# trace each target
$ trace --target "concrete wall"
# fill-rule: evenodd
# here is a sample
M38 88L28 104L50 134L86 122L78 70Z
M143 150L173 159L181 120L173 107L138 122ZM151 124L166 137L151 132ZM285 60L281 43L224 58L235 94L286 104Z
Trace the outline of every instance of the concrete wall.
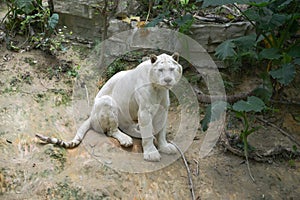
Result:
M67 0L53 0L54 6L54 11L60 15L60 24L68 27L69 30L72 30L74 37L78 37L90 40L96 40L101 39L101 35L104 22L104 18L101 14L96 8L102 9L104 5L104 0L81 0L77 1ZM125 15L129 15L135 11L139 6L138 1L130 0L120 0L116 11L115 16ZM121 20L111 19L109 22L108 36L114 34L112 33L128 30L132 27L130 25L123 22Z
M104 0L81 0L77 1L67 0L54 0L54 9L60 16L60 23L67 26L69 30L72 30L75 36L93 41L101 39L101 35L104 18L95 8L98 7L103 8ZM254 31L250 23L246 22L242 22L221 24L200 22L196 23L190 28L190 36L201 44L208 52L212 53L221 42L228 39L246 35ZM126 16L133 15L139 6L138 1L130 0L120 0L115 16ZM131 29L131 25L115 18L112 18L109 22L108 37L119 32Z
M192 25L191 30L192 34L190 36L197 41L209 52L214 52L215 48L222 42L228 39L235 38L247 35L255 31L252 25L248 22L237 22L235 23L218 24L212 23L208 23L196 24Z
M68 0L54 0L54 12L58 13L60 17L60 24L67 26L68 29L73 31L74 37L79 37L87 39L92 40L100 38L103 25L103 18L95 8L96 6L103 7L103 0L93 0L95 1L83 0L76 1Z

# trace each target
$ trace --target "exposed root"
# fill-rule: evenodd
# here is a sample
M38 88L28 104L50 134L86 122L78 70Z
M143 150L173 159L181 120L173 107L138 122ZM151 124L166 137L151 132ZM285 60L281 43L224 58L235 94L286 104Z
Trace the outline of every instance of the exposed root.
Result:
M300 99L293 99L289 100L291 99L279 100L271 99L270 101L273 103L279 104L290 105L298 105L299 107L300 103Z
M245 93L241 93L234 95L227 96L217 95L212 95L200 94L198 93L197 97L200 102L209 104L210 103L216 101L227 101L229 103L233 103L240 100L245 99L249 96L253 95L253 91Z
M250 91L226 96L220 95L210 95L204 94L200 91L199 90L194 88L194 92L195 91L197 95L198 101L202 103L209 104L212 102L217 101L226 101L229 103L234 103L240 100L244 100L249 96L255 95L255 92L254 92L256 88ZM282 100L270 99L271 104L272 103L288 105L300 105L300 100L296 99L289 100L289 99Z
M258 120L268 125L273 127L274 128L275 128L279 131L285 136L289 138L289 139L300 147L300 143L291 135L285 131L274 124L268 121L261 118L257 117Z
M276 159L282 159L286 160L295 159L300 159L300 151L298 150L294 150L290 148L284 147L280 145L273 148L265 151L259 150L248 152L248 159L254 160L258 162L266 162L271 163ZM223 133L221 135L220 142L225 149L229 151L235 155L242 157L245 157L243 150L243 149L238 148L233 145L231 145L229 141L227 136Z

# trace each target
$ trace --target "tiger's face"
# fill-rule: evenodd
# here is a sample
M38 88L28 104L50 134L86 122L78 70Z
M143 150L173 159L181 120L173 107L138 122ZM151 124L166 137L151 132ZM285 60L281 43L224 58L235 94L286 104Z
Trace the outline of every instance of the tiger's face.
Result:
M162 54L158 56L152 55L150 57L151 62L152 66L149 76L150 76L151 83L153 83L157 86L162 87L169 89L175 85L179 81L182 76L182 66L178 63L179 59L179 53L175 53L171 56L170 56L166 54Z

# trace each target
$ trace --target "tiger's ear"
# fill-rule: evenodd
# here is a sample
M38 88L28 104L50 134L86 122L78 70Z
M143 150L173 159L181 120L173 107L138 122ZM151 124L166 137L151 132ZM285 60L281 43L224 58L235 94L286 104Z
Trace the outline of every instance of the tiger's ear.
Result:
M152 55L151 53L150 58L152 64L156 62L157 58L157 56L153 54Z
M174 53L172 56L173 59L177 62L179 62L179 56L180 58L179 53L175 52Z

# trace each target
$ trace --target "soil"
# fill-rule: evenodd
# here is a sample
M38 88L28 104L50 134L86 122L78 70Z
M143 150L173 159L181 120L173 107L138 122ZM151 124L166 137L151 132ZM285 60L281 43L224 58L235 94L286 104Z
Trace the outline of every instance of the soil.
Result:
M28 52L18 53L7 51L3 42L0 51L0 158L0 199L134 199L191 199L186 170L182 160L178 159L171 164L159 170L146 173L136 173L122 172L111 168L109 163L100 162L94 154L90 153L88 143L84 142L78 148L67 150L50 144L42 145L35 137L36 133L54 136L68 140L73 137L78 127L84 120L84 116L88 114L88 108L79 118L74 112L74 86L76 82L76 77L68 75L74 66L86 66L79 48L71 48L66 52L56 57L48 55L38 50L32 50ZM199 150L205 134L198 129L196 136L191 145L185 153L191 171L195 195L199 199L228 199L232 200L249 199L300 199L300 158L283 159L275 158L266 163L260 163L250 160L250 166L255 182L250 179L244 158L236 156L224 149L221 145L217 145L209 156L203 159L199 159ZM253 119L253 124L263 127L249 137L249 142L253 147L266 150L278 145L291 148L296 145L276 129ZM289 132L295 138L300 142L300 107L295 105L277 106L281 112L269 113L266 119ZM176 103L173 103L169 114L170 126L168 131L172 132L178 125L180 117ZM228 130L233 133L238 133L240 129L240 122L231 115L227 116ZM240 91L248 87L247 81L252 82L251 78L246 75L242 84L238 85ZM299 99L299 86L296 82L289 91ZM94 135L94 140L101 140L107 136L96 134L91 131L87 135ZM136 149L131 151L141 152L140 141L136 140L135 144ZM93 91L89 95L92 100L97 91ZM205 105L199 104L200 108L204 110ZM115 141L108 139L117 147ZM94 84L96 89L97 82L87 83ZM87 140L92 138L87 136Z

